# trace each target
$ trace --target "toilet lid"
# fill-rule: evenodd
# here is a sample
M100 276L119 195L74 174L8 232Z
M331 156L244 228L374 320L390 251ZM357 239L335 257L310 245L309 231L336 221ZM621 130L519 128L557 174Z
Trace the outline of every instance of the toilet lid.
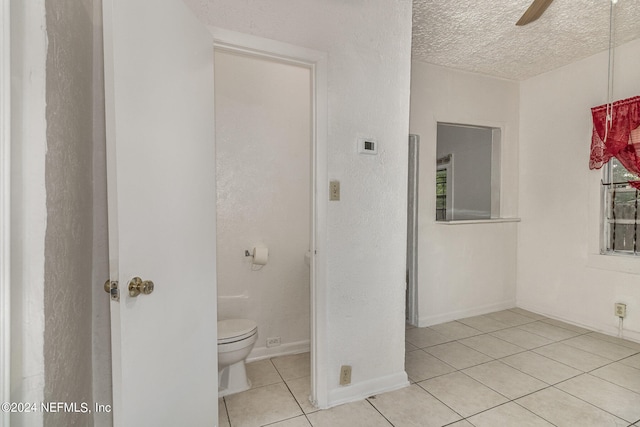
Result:
M245 338L254 334L257 327L257 325L254 321L246 319L228 319L217 322L218 336L218 343L225 343L231 341L236 341Z

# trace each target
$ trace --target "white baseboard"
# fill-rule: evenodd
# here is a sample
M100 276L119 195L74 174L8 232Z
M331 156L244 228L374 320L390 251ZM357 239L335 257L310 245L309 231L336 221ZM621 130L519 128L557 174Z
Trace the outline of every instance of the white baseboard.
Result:
M262 347L254 348L249 355L246 361L251 362L279 356L303 353L310 351L310 341L308 340L290 343L286 343L276 347Z
M332 407L351 402L362 400L373 395L392 391L406 387L410 385L408 379L406 372L403 371L395 374L345 386L341 386L329 392L328 407Z
M476 316L507 309L516 307L516 298L500 302L459 310L451 311L428 316L419 316L418 323L418 327L425 327L473 316Z
M610 324L603 324L585 321L564 318L563 316L559 316L554 313L549 312L546 308L532 304L518 302L517 306L526 310L560 321L607 335L614 337L618 337L618 327ZM627 330L623 328L623 337L624 339L640 343L640 332Z

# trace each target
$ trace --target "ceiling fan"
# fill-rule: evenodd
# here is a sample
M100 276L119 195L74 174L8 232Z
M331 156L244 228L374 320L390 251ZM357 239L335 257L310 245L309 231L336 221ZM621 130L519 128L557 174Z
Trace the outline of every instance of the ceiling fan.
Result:
M528 24L538 19L544 12L552 2L554 0L534 0L516 24L518 26L523 26Z

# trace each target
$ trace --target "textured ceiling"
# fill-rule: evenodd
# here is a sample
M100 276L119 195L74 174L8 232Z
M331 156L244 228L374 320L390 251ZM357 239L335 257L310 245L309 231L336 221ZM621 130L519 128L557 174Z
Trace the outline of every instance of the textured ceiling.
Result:
M609 41L609 0L555 0L538 20L519 28L515 24L533 0L413 0L413 59L444 66L508 79L521 80L552 70L607 49ZM640 0L619 0L615 7L615 40L617 45L640 37Z

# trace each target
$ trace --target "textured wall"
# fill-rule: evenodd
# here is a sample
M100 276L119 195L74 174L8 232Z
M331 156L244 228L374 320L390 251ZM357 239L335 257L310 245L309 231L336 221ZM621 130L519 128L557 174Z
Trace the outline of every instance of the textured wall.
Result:
M501 217L517 217L518 189L518 139L519 119L518 115L519 89L518 83L459 71L414 61L412 68L411 97L411 133L420 135L420 161L418 261L419 289L419 324L424 326L513 306L515 301L517 223L445 224L435 222L435 190L437 122L459 123L502 128L501 154L502 162L501 185Z
M522 218L518 238L518 305L533 310L611 334L617 334L618 319L613 313L614 302L625 302L629 311L625 323L625 335L640 342L640 296L638 259L620 256L599 255L600 219L600 171L589 171L588 165L592 126L590 108L605 103L607 99L607 74L608 56L605 52L521 83L521 117L520 210ZM640 64L640 39L616 48L614 100L640 95L640 81L636 75Z
M39 402L43 400L44 372L43 339L44 323L43 298L45 233L47 221L44 166L46 150L45 93L45 69L47 42L45 27L44 0L36 0L27 2L11 2L11 13L12 135L11 183L12 189L11 208L12 212L11 273L11 400L15 402ZM42 426L42 413L23 414L13 413L10 418L13 427Z
M221 52L215 54L215 79L217 206L217 249L218 317L224 319L241 317L254 320L258 323L259 337L249 358L306 350L309 345L309 284L310 270L303 258L309 247L310 234L311 152L311 73L309 69L273 61ZM266 266L252 268L251 259L244 256L244 251L253 248L257 243L269 247L269 260ZM270 337L281 337L281 346L267 349L265 340Z
M188 4L210 25L285 42L328 53L328 178L341 180L341 201L329 203L327 215L327 316L329 323L325 328L329 358L326 368L330 404L363 396L378 389L404 384L404 319L405 305L407 172L411 25L411 0L341 1L305 0L270 0L255 2L228 0L187 0ZM357 136L378 138L380 153L376 156L357 155ZM343 363L353 365L352 387L339 387L339 368Z
M92 102L93 81L92 70L93 53L92 0L47 0L45 4L49 42L47 57L47 153L45 167L47 202L47 228L45 242L45 331L44 335L45 377L44 401L80 402L92 403L91 325L92 289L92 163L93 159ZM92 415L65 412L44 414L44 426L92 426Z

